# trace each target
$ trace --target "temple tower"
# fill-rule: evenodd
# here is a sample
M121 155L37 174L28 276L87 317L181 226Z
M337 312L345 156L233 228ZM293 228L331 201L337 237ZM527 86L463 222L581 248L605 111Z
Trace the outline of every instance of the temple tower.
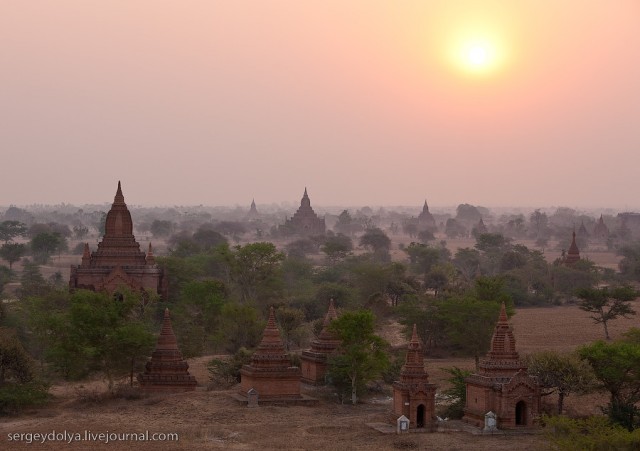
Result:
M578 247L576 243L576 234L573 230L572 237L572 242L566 255L564 262L566 266L570 266L574 264L580 260L580 255Z
M425 200L422 211L418 216L418 227L419 231L426 230L433 232L437 231L437 226L433 215L429 212L429 208L426 200Z
M305 236L318 235L324 235L326 230L325 220L318 217L311 206L310 200L306 188L305 189L300 206L291 218L286 220L284 225L282 227L285 232L293 234Z
M327 360L329 355L335 351L339 346L340 342L328 329L329 325L332 320L337 319L337 315L334 304L334 300L331 299L328 311L325 316L322 329L319 335L311 343L311 348L302 352L301 358L302 382L314 385L321 385L325 383L325 376L328 366Z
M195 377L189 374L188 367L188 363L184 360L178 347L176 338L172 329L169 310L165 309L162 328L157 343L156 348L146 366L144 373L139 373L137 377L141 387L144 392L173 392L194 391L197 384Z
M540 411L540 388L535 378L528 375L526 365L520 360L513 332L508 322L504 302L491 341L491 348L485 359L480 360L477 372L466 378L466 403L462 420L478 427L483 427L486 413L491 412L497 415L497 427L504 429L532 426Z
M299 368L291 365L289 356L286 352L276 323L274 310L271 306L269 317L262 340L253 356L249 365L244 365L241 371L241 383L240 394L245 397L250 389L257 391L260 400L279 400L283 401L301 399L300 386L301 372Z
M91 252L86 242L80 266L72 265L69 285L70 289L85 289L100 291L115 292L120 286L136 291L146 291L166 295L166 282L163 271L155 263L150 244L148 256L140 250L140 246L133 234L133 224L131 215L124 200L120 181L116 193L111 209L107 214L105 225L105 233L96 251Z
M405 415L410 421L410 428L423 428L431 432L435 425L435 394L436 388L435 384L429 383L428 374L424 367L424 360L421 343L414 323L411 340L408 345L408 350L405 363L401 369L400 380L393 383L393 407L395 416Z

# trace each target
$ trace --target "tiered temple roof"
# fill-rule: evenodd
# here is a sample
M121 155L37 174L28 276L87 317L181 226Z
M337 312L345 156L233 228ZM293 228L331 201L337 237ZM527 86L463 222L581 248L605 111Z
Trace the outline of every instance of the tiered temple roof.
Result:
M301 201L301 205L291 218L286 220L284 226L285 230L291 233L305 236L314 235L324 235L326 230L325 220L318 217L311 206L306 187Z
M498 426L502 428L512 428L518 426L531 426L540 409L540 388L536 379L528 375L526 365L522 362L516 349L516 341L511 327L508 322L505 306L502 302L499 318L494 330L490 350L485 359L480 359L477 372L471 375L466 379L467 397L463 420L477 426L483 426L485 414L490 411L498 416Z
M161 268L156 265L150 243L148 256L140 250L140 246L133 234L133 224L131 215L124 200L120 181L111 208L106 217L105 226L105 233L96 251L90 252L88 243L85 244L81 265L71 267L71 274L69 283L70 289L88 289L98 291L104 290L110 292L114 292L120 287L124 287L134 290L143 290L162 294L166 294L166 279Z
M422 211L418 216L418 226L420 230L426 230L435 231L437 228L435 220L433 216L429 211L429 208L426 200L425 200Z
M572 234L572 242L566 255L564 263L568 266L575 264L576 262L580 260L580 255L578 247L576 243L576 235L575 230Z
M195 377L191 375L188 370L188 363L184 360L178 347L176 338L173 331L170 318L169 310L165 309L162 328L158 339L156 348L152 355L150 361L146 363L145 373L138 373L138 380L143 391L148 392L178 392L195 390L197 383Z
M323 322L323 327L319 335L311 343L311 348L302 352L301 358L302 376L302 381L311 384L323 384L325 381L325 376L327 368L327 360L329 355L339 347L340 342L329 330L329 323L338 317L335 308L333 299L331 299L329 307Z
M428 373L425 369L423 352L421 343L417 333L416 325L414 324L405 362L401 370L399 380L393 383L394 403L394 415L403 415L409 418L411 427L425 428L433 426L435 417L435 394L436 388L435 384L429 383Z
M244 396L252 389L256 391L260 400L293 400L301 398L300 389L301 370L291 365L289 356L285 349L276 323L274 310L271 306L268 322L264 331L262 340L254 354L249 365L244 365L241 371L241 383L240 394Z

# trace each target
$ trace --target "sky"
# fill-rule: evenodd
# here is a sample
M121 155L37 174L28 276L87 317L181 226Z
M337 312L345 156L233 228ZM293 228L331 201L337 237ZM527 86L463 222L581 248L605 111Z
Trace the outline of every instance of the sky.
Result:
M426 198L431 206L465 203L486 206L546 207L554 206L640 209L640 4L638 0L387 1L365 0L233 0L102 0L0 0L0 205L110 203L120 179L127 203L139 205L244 205L299 201L306 186L313 205L421 205Z

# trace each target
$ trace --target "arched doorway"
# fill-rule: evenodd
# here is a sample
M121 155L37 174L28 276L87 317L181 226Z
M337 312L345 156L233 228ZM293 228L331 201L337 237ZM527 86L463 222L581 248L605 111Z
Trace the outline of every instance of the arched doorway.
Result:
M423 404L419 404L417 408L416 423L416 427L419 428L423 428L425 425L425 407Z
M518 426L523 426L527 424L527 407L525 402L524 401L520 401L516 404L515 409L515 424Z

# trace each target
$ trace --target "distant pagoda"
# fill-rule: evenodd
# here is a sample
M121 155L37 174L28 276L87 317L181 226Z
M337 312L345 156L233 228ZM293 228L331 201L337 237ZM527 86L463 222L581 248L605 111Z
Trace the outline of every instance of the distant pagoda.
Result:
M106 217L105 226L105 233L96 251L90 252L89 243L85 243L81 264L77 266L72 264L69 285L70 289L87 289L95 291L106 291L112 293L120 287L124 287L136 291L145 291L162 294L166 294L167 282L162 269L155 264L151 244L146 255L140 250L140 246L133 234L133 224L131 215L124 200L120 182L118 182L117 191L111 208Z
M320 235L324 235L326 230L325 220L318 217L311 206L310 200L307 193L307 189L305 188L300 207L290 219L287 219L282 227L285 232L297 235L305 236Z
M169 310L165 309L162 328L158 339L156 348L146 366L144 373L139 373L137 377L141 388L145 392L176 392L191 391L195 390L197 383L195 377L191 375L188 370L189 366L183 357L178 347L176 338L172 329Z
M302 352L301 359L302 382L314 385L321 385L325 383L325 377L328 366L328 356L334 352L340 345L340 340L335 337L328 329L330 324L337 316L333 299L331 299L328 310L324 318L323 327L319 335L311 343L311 348Z
M422 211L418 216L418 230L422 231L423 230L427 230L433 232L437 230L436 222L433 216L429 211L429 208L426 200L425 200Z
M576 233L575 230L572 234L572 241L563 263L567 266L572 266L580 260L580 255L578 247L576 243Z

